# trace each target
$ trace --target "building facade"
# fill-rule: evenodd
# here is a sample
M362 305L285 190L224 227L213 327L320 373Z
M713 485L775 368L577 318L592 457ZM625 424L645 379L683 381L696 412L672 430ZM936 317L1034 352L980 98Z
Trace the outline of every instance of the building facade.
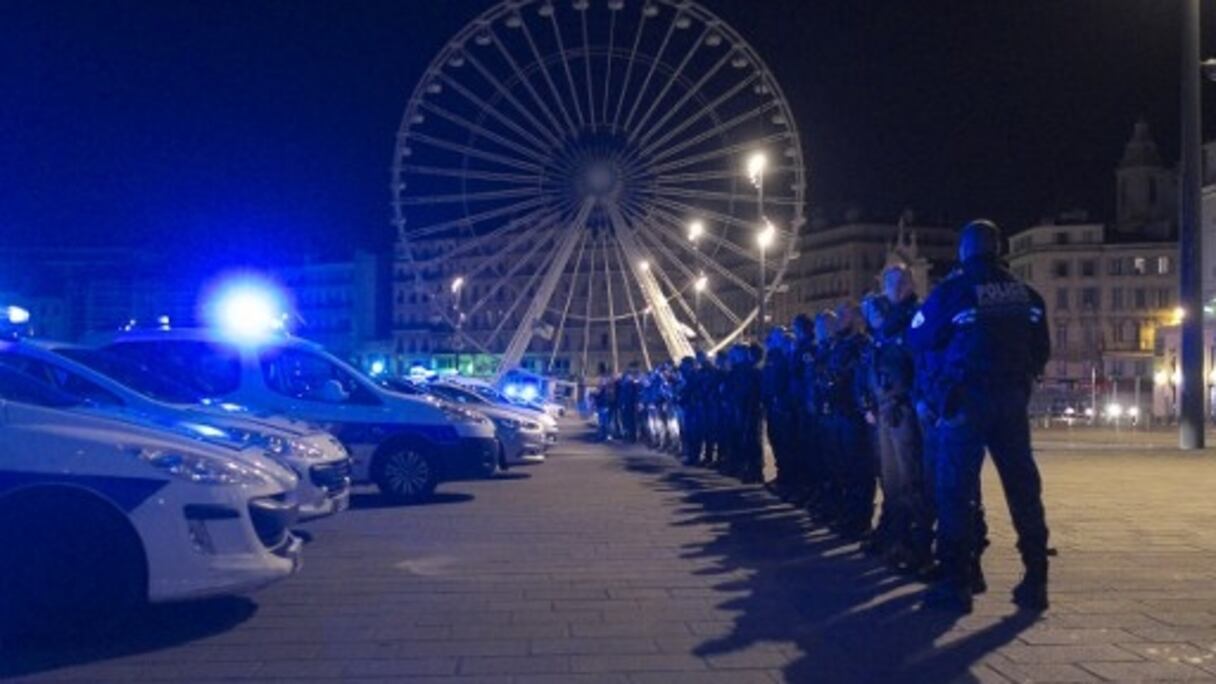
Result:
M386 259L368 252L357 252L352 260L313 263L279 269L273 272L275 279L289 293L295 320L291 328L295 334L323 345L335 354L362 363L362 357L382 354L383 340L389 335L388 266Z

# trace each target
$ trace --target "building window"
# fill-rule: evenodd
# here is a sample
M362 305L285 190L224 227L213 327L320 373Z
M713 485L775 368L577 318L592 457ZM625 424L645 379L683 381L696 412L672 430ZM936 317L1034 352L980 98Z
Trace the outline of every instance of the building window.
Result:
M1134 305L1137 310L1142 310L1147 308L1146 291L1144 288L1137 288L1134 292Z
M1082 260L1080 263L1080 271L1082 277L1094 277L1096 274L1096 261L1092 260Z
M1162 275L1166 275L1170 273L1170 258L1167 256L1162 256L1157 259L1158 267L1158 274Z
M1100 306L1100 302L1099 289L1090 287L1092 288L1085 288L1081 290L1081 307L1084 309L1097 310Z
M1108 275L1114 276L1123 275L1123 260L1120 258L1113 258L1108 261Z
M1124 306L1123 295L1123 290L1120 288L1112 288L1110 294L1111 294L1110 303L1110 309L1113 311L1118 311L1122 310Z
M1057 232L1054 234L1055 244L1060 245L1065 245L1069 244L1069 237L1068 233L1064 232Z
M1070 273L1069 261L1064 260L1058 260L1053 263L1053 274L1055 278L1068 278Z
M1112 341L1118 344L1125 342L1124 325L1120 322L1115 322L1112 326Z
M1055 308L1059 311L1065 311L1069 310L1070 297L1069 296L1069 290L1064 288L1057 289L1056 298L1056 303Z
M1169 288L1160 288L1157 293L1157 306L1162 309L1172 307L1172 290Z
M1147 272L1147 259L1143 257L1135 257L1133 260L1133 273L1136 275L1145 275Z
M1056 325L1056 336L1055 345L1058 350L1066 350L1068 346L1068 325L1065 323L1061 323Z

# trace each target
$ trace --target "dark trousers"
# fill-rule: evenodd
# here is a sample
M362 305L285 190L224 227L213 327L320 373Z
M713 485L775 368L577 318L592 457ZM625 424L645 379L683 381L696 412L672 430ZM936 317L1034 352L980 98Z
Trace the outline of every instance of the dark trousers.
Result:
M1041 493L1041 478L1032 454L1027 409L1028 393L1020 388L988 386L984 392L967 397L960 412L939 424L940 450L936 476L936 495L938 510L937 554L949 579L964 581L969 575L971 564L982 550L981 530L976 521L980 498L980 473L986 448L990 452L1002 484L1018 539L1018 549L1028 567L1046 562L1048 535Z
M876 462L872 448L871 430L862 417L848 414L833 414L827 418L831 431L831 437L828 443L832 486L832 500L839 525L848 532L858 534L869 531L872 525L875 497L877 488L876 475Z
M700 460L704 442L705 423L702 411L698 407L691 406L680 409L680 436L684 463L693 464Z

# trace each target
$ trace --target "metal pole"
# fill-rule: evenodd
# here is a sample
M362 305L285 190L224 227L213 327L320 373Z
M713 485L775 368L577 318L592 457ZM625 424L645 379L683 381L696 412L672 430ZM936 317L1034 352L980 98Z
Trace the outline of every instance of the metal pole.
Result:
M1181 327L1181 357L1182 371L1179 446L1185 450L1204 448L1204 411L1202 267L1200 157L1201 149L1200 114L1200 0L1181 0L1182 7L1181 68L1181 155L1179 228L1180 232L1180 304L1185 314Z
M758 315L756 329L756 339L763 345L764 331L766 320L766 305L765 298L766 278L765 247L760 245L759 276L758 303ZM761 233L766 229L764 209L764 180L762 172L757 179L758 203L758 226Z
M1137 373L1134 386L1134 404L1136 408L1136 427L1142 427L1144 423L1143 409L1141 407L1141 377Z
M1097 376L1096 362L1091 364L1091 418L1090 422L1091 426L1096 426L1098 422L1097 390L1096 380Z

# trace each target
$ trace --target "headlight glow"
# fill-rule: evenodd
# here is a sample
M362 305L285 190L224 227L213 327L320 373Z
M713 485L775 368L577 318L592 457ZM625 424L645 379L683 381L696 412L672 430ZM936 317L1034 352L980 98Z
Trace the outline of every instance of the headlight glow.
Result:
M520 425L519 421L509 418L501 417L492 418L496 426L505 430L511 430L511 431L519 429Z

